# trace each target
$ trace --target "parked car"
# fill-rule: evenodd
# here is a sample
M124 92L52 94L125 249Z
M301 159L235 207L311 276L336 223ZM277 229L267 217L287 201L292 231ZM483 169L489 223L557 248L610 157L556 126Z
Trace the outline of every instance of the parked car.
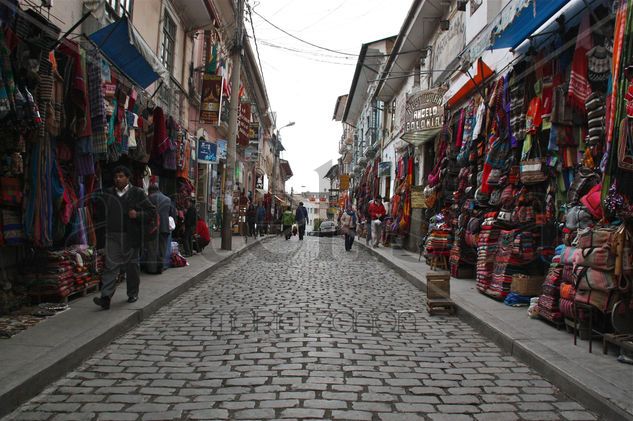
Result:
M338 231L337 227L334 221L328 220L321 222L319 229L319 236L333 236L337 235L337 231Z

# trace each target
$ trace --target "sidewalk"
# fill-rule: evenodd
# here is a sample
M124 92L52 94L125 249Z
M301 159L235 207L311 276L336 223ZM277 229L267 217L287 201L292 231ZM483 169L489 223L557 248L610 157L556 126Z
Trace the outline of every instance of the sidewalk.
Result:
M594 341L592 355L588 351L588 341L579 341L577 346L573 346L573 335L563 330L558 330L544 321L528 318L526 307L517 308L507 306L478 292L475 287L475 281L451 278L451 297L457 306L458 316L479 330L503 349L539 372L562 391L600 415L600 420L633 420L633 365L618 363L613 348L608 355L603 355L601 342ZM381 248L374 249L367 247L362 239L356 243L394 269L418 288L426 289L425 277L430 270L423 260L418 263L418 254L402 249Z
M0 385L0 417L4 416L41 391L64 374L78 366L82 361L120 335L146 318L200 280L204 279L220 266L229 262L249 249L272 236L249 240L247 244L242 236L234 236L232 240L232 251L220 250L221 238L212 238L212 243L200 254L188 259L189 265L181 268L172 268L159 275L142 275L139 300L133 304L126 303L125 285L118 286L109 311L100 311L92 301L95 294L72 301L68 310L43 321L9 339L0 340L0 370L2 381Z

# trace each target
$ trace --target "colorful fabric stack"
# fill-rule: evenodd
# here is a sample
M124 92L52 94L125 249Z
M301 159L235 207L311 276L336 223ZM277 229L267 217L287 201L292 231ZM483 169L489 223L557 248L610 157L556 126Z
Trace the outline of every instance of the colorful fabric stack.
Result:
M45 259L44 266L29 266L30 271L23 275L28 284L28 294L33 297L48 296L63 299L72 293L74 288L74 265L69 256L63 251L48 251L44 257Z
M501 300L505 299L510 292L511 288L513 274L517 273L510 264L516 260L514 256L513 249L516 231L512 230L504 230L500 232L491 282L487 289L482 292L490 297Z
M486 291L490 285L492 278L498 244L499 235L501 231L497 224L495 217L489 216L483 221L479 237L477 263L477 289L482 292Z
M555 256L550 266L549 270L543 285L543 294L540 296L538 306L540 316L545 319L555 323L560 322L563 317L559 307L560 297L560 286L562 279L562 266L560 263L560 256Z
M102 272L97 271L97 262L95 250L93 248L79 245L76 245L65 251L74 263L74 278L75 282L73 292L83 291L86 288L91 288L98 285L100 281L100 273ZM102 265L104 259L102 259Z
M574 319L573 304L576 293L576 290L574 284L574 276L573 263L565 263L562 254L560 259L561 269L561 275L560 292L559 309L561 313L561 316L567 319ZM556 251L562 253L562 248Z
M451 229L447 224L442 224L430 231L425 244L425 254L428 256L449 256L450 254L452 240Z

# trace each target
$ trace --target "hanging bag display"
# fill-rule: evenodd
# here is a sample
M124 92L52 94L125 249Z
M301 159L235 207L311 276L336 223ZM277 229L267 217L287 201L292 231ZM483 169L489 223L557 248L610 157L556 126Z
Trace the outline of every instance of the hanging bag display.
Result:
M537 154L538 156L531 158L525 159L520 162L520 179L522 183L528 185L541 183L547 180L548 177L547 172L545 159L542 157L540 143L536 141L537 148L532 147L529 152L538 150Z
M626 117L621 121L620 128L620 135L618 143L618 152L617 156L618 160L618 167L623 170L628 171L633 171L633 126L631 123L631 117Z

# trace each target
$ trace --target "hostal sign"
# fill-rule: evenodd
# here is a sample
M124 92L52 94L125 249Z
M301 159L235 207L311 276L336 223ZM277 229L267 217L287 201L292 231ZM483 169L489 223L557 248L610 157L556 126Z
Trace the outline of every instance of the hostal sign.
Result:
M433 90L422 91L414 94L407 99L405 111L405 133L409 133L435 129L441 128L444 122L444 109L442 99L446 89L431 89Z

